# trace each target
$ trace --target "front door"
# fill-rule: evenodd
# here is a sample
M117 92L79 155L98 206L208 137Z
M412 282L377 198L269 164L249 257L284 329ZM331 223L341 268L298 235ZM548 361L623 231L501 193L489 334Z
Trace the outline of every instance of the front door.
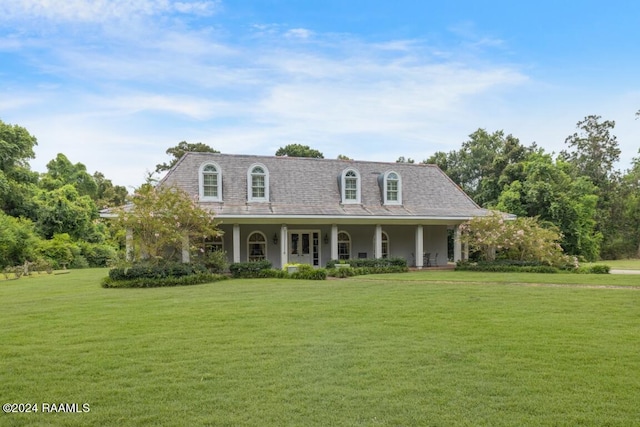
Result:
M318 266L319 264L319 233L311 231L290 231L288 244L289 254L288 262L298 264L308 264Z

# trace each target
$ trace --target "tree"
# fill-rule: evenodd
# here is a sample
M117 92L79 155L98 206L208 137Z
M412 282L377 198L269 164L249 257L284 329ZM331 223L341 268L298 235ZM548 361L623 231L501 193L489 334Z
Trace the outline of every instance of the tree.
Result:
M354 160L349 157L345 155L339 154L337 157L338 160L342 160L347 161Z
M40 187L49 191L57 189L67 185L72 185L78 192L82 196L90 196L92 200L96 200L98 191L98 186L93 177L88 173L85 165L81 163L72 164L70 160L62 153L58 153L56 158L47 163L47 172L42 175L40 181Z
M534 261L556 266L560 266L567 263L567 259L564 255L560 243L561 235L555 227L543 227L536 218L528 217L521 217L514 220L506 220L501 213L494 212L490 215L485 217L477 217L461 226L464 241L468 244L471 250L478 251L483 259L490 261L495 260L498 253L502 258L524 261Z
M117 222L122 229L131 230L134 245L138 252L138 256L147 258L153 262L158 263L166 259L175 258L183 243L184 239L188 239L191 245L221 234L211 213L201 208L195 200L191 199L187 193L177 188L160 186L156 187L145 183L134 192L132 199L132 206L115 209L118 215Z
M29 260L33 260L33 252L40 239L35 232L34 224L29 219L11 217L0 210L0 270L8 266L20 265Z
M503 174L514 172L510 169L538 149L534 143L529 147L523 146L518 139L510 135L505 136L503 131L497 131L491 134L482 128L469 135L470 139L463 143L460 150L447 153L437 152L422 163L436 164L477 203L484 207L491 207L495 205L504 186L504 179Z
M562 245L568 254L583 256L590 261L598 258L602 238L601 233L597 230L595 218L597 201L596 188L586 176L576 178L571 175L572 167L561 160L554 161L551 155L539 151L522 164L522 177L506 185L499 197L496 209L522 216L537 217L541 220L555 225L563 235Z
M19 126L6 124L0 120L0 208L6 213L13 216L24 216L33 217L33 204L32 199L36 191L36 184L38 180L38 174L30 170L28 160L35 157L34 148L38 140L24 128Z
M318 158L323 159L324 157L320 151L313 149L306 145L294 143L285 146L278 149L275 154L277 156L299 157Z
M405 158L404 156L400 156L396 161L396 163L407 163L411 164L415 163L415 160L411 158Z
M73 185L68 184L50 191L41 191L36 198L37 210L37 216L36 225L42 236L48 240L56 234L68 233L72 238L90 241L100 241L104 237L96 229L94 222L98 217L97 209L92 199L88 195L81 196Z
M96 198L94 200L99 209L111 206L120 206L125 204L128 193L127 189L123 186L113 185L112 181L108 179L100 172L94 172L93 178L97 186Z
M185 141L181 141L177 146L171 147L166 150L166 154L173 156L173 157L169 163L156 164L155 172L158 173L170 170L185 153L190 152L197 152L218 153L220 152L207 145L201 142L195 143L189 143Z
M614 165L619 159L621 152L619 148L616 136L611 133L615 126L615 121L608 121L600 122L601 116L591 115L586 117L576 125L581 132L572 134L565 139L565 143L571 147L571 151L562 150L561 157L577 167L578 175L588 176L597 187L604 188L611 177Z

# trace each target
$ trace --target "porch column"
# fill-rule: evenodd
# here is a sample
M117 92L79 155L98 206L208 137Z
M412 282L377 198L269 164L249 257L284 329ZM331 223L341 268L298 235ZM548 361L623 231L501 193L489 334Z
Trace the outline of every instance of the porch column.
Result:
M423 268L423 262L424 244L423 225L417 225L415 232L415 260L416 268L420 269Z
M133 235L133 231L129 228L126 229L125 244L125 256L127 261L133 261L134 257Z
M383 257L382 256L382 229L381 225L377 224L375 228L374 243L375 241L374 254L374 258L378 259Z
M281 268L283 268L288 261L288 230L286 224L282 224L280 232L280 254Z
M461 234L460 227L461 226L458 225L454 226L454 262L456 262L461 261L462 257L462 249Z
M238 224L234 224L233 227L233 262L236 263L241 262L240 257L240 251L241 247L240 240L240 225Z
M338 258L338 228L337 224L333 224L331 228L331 259L333 260L337 260Z
M190 246L189 242L189 238L188 234L184 233L182 237L181 259L183 263L189 263L190 261L190 255L189 246Z

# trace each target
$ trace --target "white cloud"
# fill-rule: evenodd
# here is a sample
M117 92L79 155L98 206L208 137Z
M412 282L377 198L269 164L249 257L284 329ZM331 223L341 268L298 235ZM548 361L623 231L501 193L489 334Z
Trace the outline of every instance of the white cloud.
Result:
M66 0L62 1L42 0L4 0L0 6L0 14L6 19L15 19L26 20L36 18L62 22L74 22L97 23L114 20L129 19L136 16L149 16L165 14L176 12L186 14L191 14L207 16L215 13L219 7L219 1L194 1L190 2L163 0Z

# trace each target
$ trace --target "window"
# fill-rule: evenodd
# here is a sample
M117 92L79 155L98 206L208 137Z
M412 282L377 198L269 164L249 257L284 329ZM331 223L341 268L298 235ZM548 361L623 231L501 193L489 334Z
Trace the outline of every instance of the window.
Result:
M222 236L217 236L212 238L204 240L204 247L205 253L210 253L218 251L223 251L224 249L223 244L223 240Z
M341 181L342 187L342 202L346 204L351 203L361 203L360 184L360 177L358 172L352 169L348 169L343 172Z
M389 241L388 236L386 232L382 232L382 237L381 235L382 243L382 252L381 254L382 258L388 258L389 256Z
M346 260L350 259L351 247L350 235L345 232L338 232L338 260Z
M221 180L221 174L219 166L213 163L207 163L200 166L199 181L199 192L200 200L205 201L222 201Z
M384 204L389 205L398 204L402 204L402 200L401 181L400 176L396 172L390 171L392 172L387 172L384 176L384 182L383 186L384 196Z
M248 261L251 262L257 261L261 261L266 259L266 239L265 235L260 232L253 232L248 239Z
M249 169L248 182L248 201L269 201L269 176L267 168L262 165L254 165Z

